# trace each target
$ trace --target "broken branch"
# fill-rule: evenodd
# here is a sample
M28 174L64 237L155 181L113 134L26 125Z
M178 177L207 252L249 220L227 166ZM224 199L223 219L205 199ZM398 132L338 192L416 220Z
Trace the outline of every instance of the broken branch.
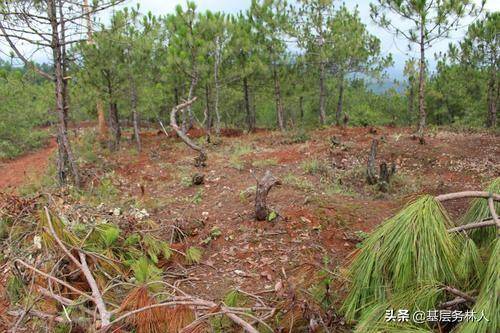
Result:
M207 155L203 147L197 145L193 142L191 140L179 127L176 120L176 116L179 111L188 107L196 101L196 97L193 98L178 105L173 108L170 117L170 124L182 141L192 149L198 152L199 156L195 162L196 166L204 166L207 159Z

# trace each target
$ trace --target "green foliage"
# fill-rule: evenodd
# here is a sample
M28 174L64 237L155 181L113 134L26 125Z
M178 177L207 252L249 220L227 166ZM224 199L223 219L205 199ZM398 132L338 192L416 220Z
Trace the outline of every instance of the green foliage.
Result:
M229 307L239 307L244 306L247 300L246 296L238 291L239 290L231 290L224 298L224 304Z
M284 184L297 188L304 191L311 191L314 189L314 185L308 180L306 178L297 176L291 173L288 173L284 178L283 180Z
M274 220L278 217L278 213L276 211L272 210L273 211L270 211L268 215L267 220L270 222Z
M131 265L136 281L140 284L144 284L155 281L161 281L161 270L153 264L145 257L141 257Z
M9 299L11 303L15 304L21 299L24 292L24 284L22 280L16 275L10 275L7 280L6 287L7 294Z
M50 83L37 80L31 72L24 69L14 68L0 60L0 159L13 158L27 151L44 146L47 142L50 135L48 131L36 128L43 125L54 119L52 114L48 111L52 105L49 97L53 94Z
M284 143L289 144L295 144L304 143L310 140L310 136L309 135L306 131L302 130L298 130L292 132L288 134L284 141Z
M307 160L303 162L302 162L301 166L303 170L306 174L315 175L328 176L330 173L331 169L324 160L312 159L311 160Z
M157 239L155 237L146 234L142 237L144 247L150 259L154 264L158 263L160 255L167 261L170 257L172 252L168 243Z
M99 184L95 189L92 198L95 202L100 203L109 203L114 201L119 193L119 191L114 184L114 179L113 181L114 174L108 174L102 178Z
M252 162L252 166L256 168L262 168L279 165L277 159L273 158L269 158L271 159L256 160Z
M457 333L483 333L498 332L500 328L500 265L498 259L500 256L500 243L499 238L493 241L491 248L492 248L490 257L486 271L476 303L473 308L477 315L484 314L487 320L484 319L480 321L476 320L472 321L468 321L459 326Z
M8 237L10 224L6 218L0 218L0 240L2 240Z
M490 218L491 214L489 209L487 200L477 198L472 201L471 205L464 216L461 219L460 224L467 224L481 221ZM496 239L497 231L495 226L491 226L493 227L481 228L470 231L470 237L480 246L486 245L487 247L492 241ZM500 194L500 176L492 181L486 189L487 192ZM494 206L497 212L500 210L500 203L495 201Z
M191 246L186 251L186 260L188 264L200 263L202 255L202 250L199 249L195 247Z
M351 282L350 291L342 307L346 317L350 322L361 316L368 304L385 302L391 294L391 298L408 291L415 287L438 283L446 284L456 280L456 264L460 256L459 237L451 236L446 230L451 224L450 220L440 204L432 196L423 196L408 205L396 215L385 222L372 233L369 238L364 241L361 249L349 268L349 278Z
M477 247L475 243L471 238L467 238L463 246L456 270L458 279L463 287L463 290L469 290L474 289L480 284L484 271L484 266L479 252Z

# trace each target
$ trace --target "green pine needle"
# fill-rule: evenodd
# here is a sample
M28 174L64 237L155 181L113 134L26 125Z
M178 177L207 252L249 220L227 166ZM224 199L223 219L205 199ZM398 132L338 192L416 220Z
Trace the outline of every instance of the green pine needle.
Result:
M446 231L451 225L450 220L440 203L434 197L426 195L421 197L409 204L396 215L388 220L376 229L364 242L361 250L350 266L348 276L351 282L350 291L341 309L348 321L355 321L366 308L401 294L420 286L432 284L447 284L456 280L455 269L460 253L460 247L461 237L456 235L452 236Z

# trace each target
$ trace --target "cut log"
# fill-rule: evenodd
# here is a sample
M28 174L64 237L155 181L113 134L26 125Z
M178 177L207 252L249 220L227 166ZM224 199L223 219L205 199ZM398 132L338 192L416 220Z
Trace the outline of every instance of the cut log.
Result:
M193 98L178 105L173 108L170 117L170 124L177 134L181 139L188 146L199 153L199 156L195 160L195 166L198 167L206 166L207 155L203 147L198 146L193 142L190 139L179 127L176 120L176 116L179 111L189 107L191 105L196 101L196 97Z
M269 213L269 210L267 206L267 196L269 192L273 186L281 184L280 180L273 176L271 172L268 170L260 181L257 182L257 186L255 200L255 215L257 220L261 221L266 220Z
M377 139L373 139L371 146L370 155L368 160L367 169L367 180L368 184L373 185L377 183L377 177L375 169L375 161L377 153L378 141Z

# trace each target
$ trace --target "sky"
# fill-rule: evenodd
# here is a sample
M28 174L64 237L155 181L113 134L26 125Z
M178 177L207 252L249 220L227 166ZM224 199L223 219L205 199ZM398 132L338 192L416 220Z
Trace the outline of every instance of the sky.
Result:
M408 43L401 39L396 38L393 34L379 27L371 21L369 14L370 14L369 5L372 0L344 0L345 4L352 9L357 6L360 12L360 16L370 32L380 38L382 47L382 53L385 55L391 53L394 60L394 66L387 70L390 79L401 78L406 59L412 56L418 57L417 53L412 51L408 51ZM156 15L162 15L173 12L175 8L178 4L185 6L187 0L128 0L120 7L129 6L134 6L139 2L141 11L145 13L149 11ZM229 13L236 13L241 10L245 10L250 7L251 0L194 0L199 11L209 10L214 11L223 11ZM446 51L447 47L450 42L458 42L464 35L466 29L466 25L463 29L451 35L450 38L435 44L432 48L427 51L427 58L432 69L435 63L434 54L439 52ZM487 0L486 9L490 11L500 11L500 1L494 0ZM8 53L5 44L0 43L0 49L1 53ZM46 55L34 55L33 60L42 61ZM109 19L109 12L104 15L103 20ZM342 2L336 1L337 6ZM399 24L406 24L403 22L396 22ZM474 0L479 3L481 0Z

